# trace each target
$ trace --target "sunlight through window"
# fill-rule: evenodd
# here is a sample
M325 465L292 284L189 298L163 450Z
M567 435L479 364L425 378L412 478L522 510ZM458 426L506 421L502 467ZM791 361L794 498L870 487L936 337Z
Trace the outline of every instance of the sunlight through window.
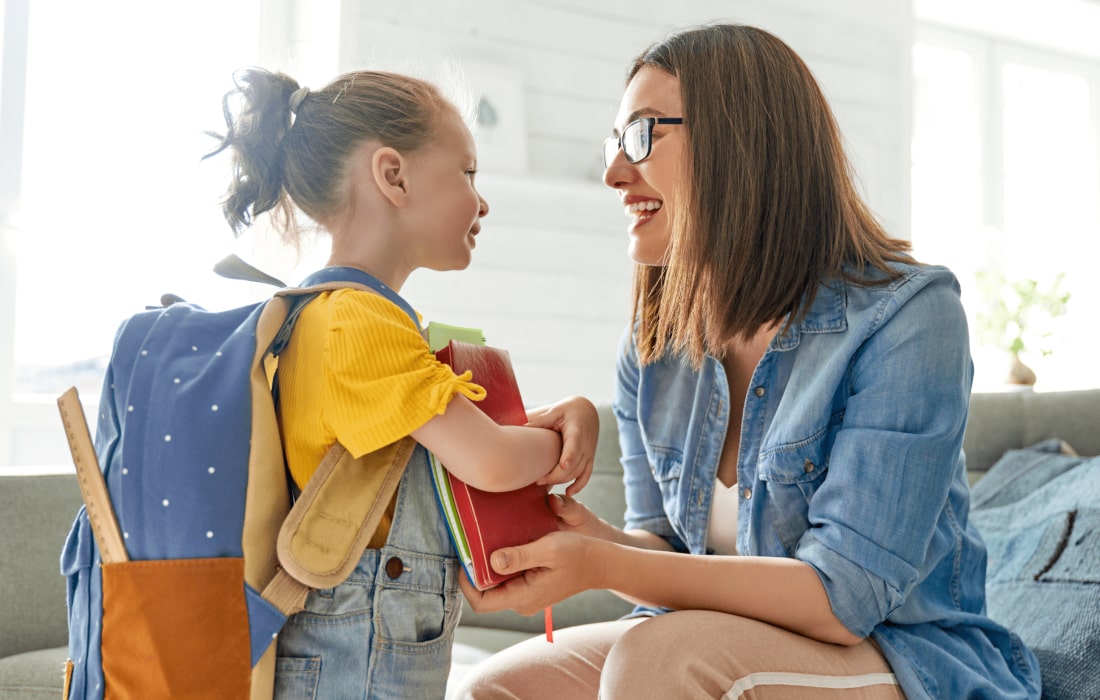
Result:
M222 128L220 101L236 68L255 61L259 36L259 0L227 3L208 0L173 5L127 0L96 3L67 2L59 15L46 4L32 4L29 26L21 208L13 224L17 274L16 315L16 392L43 392L56 395L76 381L82 390L98 393L102 368L119 321L170 292L200 302L247 301L244 286L227 282L223 290L209 268L234 247L232 234L219 213L218 199L226 183L225 163L199 162L215 141L203 132ZM196 281L209 277L211 287L196 286Z
M1022 11L1024 3L1007 3L996 21L979 22L973 7L989 5L981 2L951 3L917 0L918 38L913 50L914 90L914 125L912 171L912 237L918 258L950 266L958 275L974 333L975 390L1004 389L1012 341L1022 340L1025 349L1018 356L1037 373L1036 390L1069 390L1100 386L1100 368L1094 360L1097 333L1093 320L1100 293L1091 267L1100 247L1100 50L1076 41L1083 23L1093 38L1100 35L1100 5L1090 8L1072 0L1059 0L1038 13ZM1040 293L1058 289L1071 295L1059 314L1048 314L1036 303L1029 328L982 334L997 303L1015 304L1011 283L1030 280ZM1067 27L1064 46L1054 43L1051 24ZM995 278L1005 283L983 295L983 285Z

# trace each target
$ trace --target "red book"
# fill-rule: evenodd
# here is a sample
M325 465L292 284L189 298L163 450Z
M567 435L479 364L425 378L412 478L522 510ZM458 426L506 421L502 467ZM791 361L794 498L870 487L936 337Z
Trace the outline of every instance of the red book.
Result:
M487 492L471 487L447 471L432 455L431 463L437 494L454 543L469 579L477 589L485 590L519 574L501 575L494 571L489 562L490 554L500 548L528 543L557 530L557 519L546 504L550 486L532 485L510 492ZM501 425L525 425L528 420L507 351L495 348L453 340L436 352L437 359L449 365L458 375L471 370L472 380L486 389L486 398L474 404Z

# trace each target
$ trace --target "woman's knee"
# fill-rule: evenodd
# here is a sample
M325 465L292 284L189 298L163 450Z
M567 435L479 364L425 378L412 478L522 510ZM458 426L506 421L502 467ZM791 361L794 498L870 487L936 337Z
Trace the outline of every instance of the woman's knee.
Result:
M713 611L685 610L656 616L624 633L609 652L601 682L601 698L657 697L668 698L721 697L730 686L731 679L751 672L759 650L758 627L764 624L750 619Z
M689 671L698 652L693 642L691 616L686 611L661 615L648 619L626 631L611 648L605 662L600 684L600 698L672 697L691 688L693 673Z
M540 637L533 638L497 653L476 666L458 682L448 694L449 699L505 700L511 698L526 700L550 700L595 698L606 651L621 634L636 623L631 619L564 628L555 632L556 641L551 645Z

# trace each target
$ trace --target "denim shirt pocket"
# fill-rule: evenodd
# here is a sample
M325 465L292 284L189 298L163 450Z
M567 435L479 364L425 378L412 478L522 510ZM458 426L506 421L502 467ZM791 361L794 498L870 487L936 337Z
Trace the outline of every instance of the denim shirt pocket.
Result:
M663 516L674 535L682 540L685 536L684 525L686 505L682 497L681 479L684 473L684 461L682 453L678 450L665 447L651 446L647 451L651 473L659 491ZM667 533L657 532L662 535Z
M669 448L655 446L650 448L648 456L651 470L656 482L660 484L679 480L683 469L683 458L679 451Z
M809 528L808 509L813 496L824 481L828 468L828 449L835 434L834 430L824 429L808 439L781 446L762 455L758 468L758 478L765 492L765 522L770 522L787 555L791 555L803 533Z

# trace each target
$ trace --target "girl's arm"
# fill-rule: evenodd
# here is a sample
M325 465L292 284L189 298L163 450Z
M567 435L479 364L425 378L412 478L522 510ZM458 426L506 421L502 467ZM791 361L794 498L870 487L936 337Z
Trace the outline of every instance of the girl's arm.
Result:
M434 417L410 435L433 453L450 472L471 486L486 491L508 491L524 487L548 475L558 463L562 452L562 436L554 430L522 426L503 426L496 423L465 397L457 394L447 406L445 413Z

